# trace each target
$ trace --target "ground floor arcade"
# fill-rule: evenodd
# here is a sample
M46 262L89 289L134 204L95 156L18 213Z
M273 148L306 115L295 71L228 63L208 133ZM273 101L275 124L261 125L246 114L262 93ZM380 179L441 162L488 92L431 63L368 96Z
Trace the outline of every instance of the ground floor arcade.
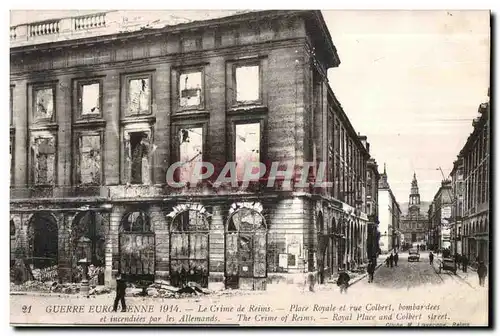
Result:
M303 277L303 272L314 272L321 283L340 268L352 269L366 262L368 229L365 216L346 204L303 196L291 197L258 199L254 198L204 199L187 202L165 201L127 201L83 204L57 203L36 205L11 203L11 260L22 260L34 270L34 275L44 281L79 282L82 275L81 260L86 259L102 284L113 285L115 276L119 273L138 281L166 280L176 287L190 281L195 281L206 287L221 283L226 287L248 289L265 289L269 281L284 281L289 283Z

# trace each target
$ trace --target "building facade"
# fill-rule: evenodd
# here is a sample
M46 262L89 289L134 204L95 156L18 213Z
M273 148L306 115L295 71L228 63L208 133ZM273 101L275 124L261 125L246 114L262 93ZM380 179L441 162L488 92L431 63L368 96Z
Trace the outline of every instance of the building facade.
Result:
M465 190L464 185L464 173L463 158L459 156L453 164L453 168L450 174L452 185L452 191L453 199L452 206L451 229L451 238L452 242L451 247L451 251L453 255L457 254L462 255L464 252L462 241L463 231L463 221L464 199L464 194Z
M403 204L402 206L405 212L401 219L401 228L400 230L404 238L402 244L406 246L411 246L414 244L426 244L427 226L428 222L427 213L427 204L421 201L420 196L417 178L415 173L414 173L409 196L409 200L407 204Z
M378 228L379 222L379 218L378 213L379 209L378 198L378 188L380 177L378 170L378 165L374 158L370 158L367 163L367 185L366 204L368 219L368 229L367 246L368 258L371 259L376 258L378 252L380 248L379 243L380 236Z
M465 189L464 193L463 214L462 253L466 255L472 264L482 261L489 264L490 234L489 226L490 222L490 185L489 183L491 174L490 167L490 148L491 144L490 139L490 101L480 104L478 111L480 115L472 121L474 129L468 138L466 143L460 152L459 156L463 159L463 165L464 173L463 178Z
M11 66L10 81L11 103L11 256L24 259L36 270L55 269L58 281L75 282L78 262L84 258L102 270L102 283L111 284L117 273L139 280L165 279L175 286L194 280L206 286L222 285L231 288L264 289L271 278L292 278L305 271L317 272L320 283L340 267L353 268L367 260L366 170L369 155L327 82L327 70L341 63L320 11L260 11L181 21L174 16L151 22L124 20L112 12L11 26ZM245 166L258 165L257 178L245 184ZM274 161L284 177L291 176L291 183L268 174ZM204 162L212 165L214 173L209 176L197 168ZM331 185L317 183L322 174ZM234 179L218 181L229 173Z
M380 180L378 186L378 209L379 223L378 227L379 243L380 253L387 253L392 250L399 248L401 242L400 231L401 210L388 182L388 177L385 165L384 163L384 171L380 176Z
M450 180L443 180L440 187L434 197L428 212L429 224L429 247L434 250L440 250L438 251L449 250L451 254L451 231L452 209L452 184Z

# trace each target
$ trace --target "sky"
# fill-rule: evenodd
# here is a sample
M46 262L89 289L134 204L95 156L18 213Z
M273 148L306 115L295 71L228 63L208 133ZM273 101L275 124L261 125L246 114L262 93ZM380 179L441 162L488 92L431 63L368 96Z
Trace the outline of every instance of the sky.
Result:
M380 173L386 163L389 184L398 202L403 203L408 201L412 177L416 173L422 200L431 202L443 179L439 166L447 178L451 171L453 163L473 129L471 120L476 117L479 104L486 101L489 84L490 60L490 36L489 11L322 11L341 61L340 67L330 69L328 75L330 84L356 131L367 136L372 156L378 161Z
M386 163L389 183L399 203L407 202L413 173L417 175L422 201L431 201L443 178L440 166L446 178L450 172L457 155L472 131L472 119L476 117L479 104L487 100L490 65L489 55L490 39L489 12L485 11L339 11L325 10L323 15L341 60L340 67L329 70L328 77L332 88L357 132L367 136L371 146L371 154L378 161L380 173ZM32 11L29 22L65 16L75 11L51 11ZM25 12L11 12L11 26L26 22ZM84 10L75 15L87 14L94 11Z

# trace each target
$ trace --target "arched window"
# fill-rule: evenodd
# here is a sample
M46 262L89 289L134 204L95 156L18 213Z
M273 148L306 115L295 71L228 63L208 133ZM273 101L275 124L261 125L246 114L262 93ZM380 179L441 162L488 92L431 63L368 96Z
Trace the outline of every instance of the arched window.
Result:
M181 287L191 281L197 283L203 287L208 287L209 263L209 223L207 214L202 212L197 208L183 210L173 218L170 227L170 269L171 285Z
M144 212L140 210L136 210L138 211L131 212L125 215L121 221L120 232L151 232L150 219L148 215Z

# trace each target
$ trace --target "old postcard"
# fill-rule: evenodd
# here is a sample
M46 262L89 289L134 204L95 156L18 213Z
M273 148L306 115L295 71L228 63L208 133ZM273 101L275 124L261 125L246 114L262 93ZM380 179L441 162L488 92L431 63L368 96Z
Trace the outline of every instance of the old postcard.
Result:
M488 326L490 254L490 13L486 11L375 11L268 10L160 11L87 10L35 11L11 11L10 34L10 323L15 326L83 325L298 326Z

